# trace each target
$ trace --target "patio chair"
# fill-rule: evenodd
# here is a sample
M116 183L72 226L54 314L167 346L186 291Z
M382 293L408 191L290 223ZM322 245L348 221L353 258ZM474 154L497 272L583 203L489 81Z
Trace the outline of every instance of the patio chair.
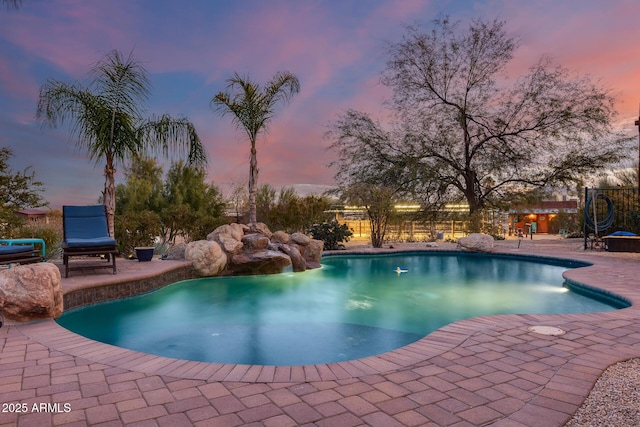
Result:
M93 205L91 206L63 206L63 231L64 235L63 248L63 263L65 267L65 277L69 277L69 270L77 270L103 268L111 268L116 275L116 257L117 251L115 239L109 236L105 209L103 205ZM83 262L70 266L70 257L92 257L105 257L107 262L101 262L91 263Z
M39 262L43 260L40 250L36 249L32 244L27 245L23 244L19 244L15 245L0 245L0 265L6 265L10 267L14 264L25 264Z

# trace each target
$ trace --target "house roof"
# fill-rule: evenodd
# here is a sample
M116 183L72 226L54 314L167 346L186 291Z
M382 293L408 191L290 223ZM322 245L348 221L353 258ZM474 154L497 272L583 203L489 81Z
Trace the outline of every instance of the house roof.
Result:
M49 211L33 208L29 209L25 209L14 211L14 213L19 215L26 216L47 215Z
M562 212L573 213L577 213L578 203L578 200L557 201L552 200L548 201L542 201L542 202L525 206L520 206L510 209L509 212L513 214L518 213L550 214Z

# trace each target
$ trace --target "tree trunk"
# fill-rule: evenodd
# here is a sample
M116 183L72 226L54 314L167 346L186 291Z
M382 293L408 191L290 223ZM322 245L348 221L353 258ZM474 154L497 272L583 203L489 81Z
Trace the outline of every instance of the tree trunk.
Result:
M384 242L386 231L386 227L388 219L388 216L384 214L377 215L373 215L369 214L370 227L372 247L377 248L381 248Z
M103 204L104 204L107 216L107 221L109 236L114 238L115 234L114 228L115 208L115 181L114 177L115 171L111 157L107 156L107 164L104 171L105 177L105 188L103 194Z
M375 248L381 248L383 244L384 240L384 236L381 232L380 227L377 225L372 225L372 231L371 238L372 246Z
M256 203L257 179L258 179L257 156L255 145L255 141L251 141L251 146L250 169L250 176L248 185L249 195L249 225L251 230L255 230L257 220Z
M469 232L473 233L477 233L481 232L482 224L482 208L481 204L477 199L474 192L473 194L467 196L467 201L469 205Z
M469 206L469 232L476 233L481 232L482 225L481 222L483 205L482 200L480 200L475 190L476 180L476 176L474 171L467 171L465 174L465 185L466 187L464 193L466 199Z

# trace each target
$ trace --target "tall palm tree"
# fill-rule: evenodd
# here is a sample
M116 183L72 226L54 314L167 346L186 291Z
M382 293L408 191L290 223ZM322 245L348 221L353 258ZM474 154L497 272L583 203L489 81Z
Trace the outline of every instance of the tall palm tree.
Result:
M115 194L115 183L114 176L117 164L124 164L142 155L146 156L161 155L168 157L170 152L187 153L189 163L198 167L206 166L206 152L192 123L185 118L173 118L167 115L159 117L144 118L142 108L150 93L150 81L143 65L134 59L131 52L126 60L118 51L113 50L91 68L89 85L85 87L78 83L70 85L50 78L40 89L36 118L44 124L55 127L69 121L72 133L77 139L76 144L79 149L86 152L91 160L98 162L105 160L103 202L106 209L110 235L114 236Z
M227 80L229 92L220 92L211 99L210 106L222 116L232 114L232 121L238 129L244 129L248 135L251 146L250 165L250 172L248 185L249 197L249 225L253 230L257 221L256 216L256 195L258 172L256 150L256 140L259 133L267 130L274 115L277 104L281 102L288 103L292 96L300 92L300 83L296 76L287 72L278 72L263 88L258 84L252 81L247 77L243 77L236 73L233 77Z

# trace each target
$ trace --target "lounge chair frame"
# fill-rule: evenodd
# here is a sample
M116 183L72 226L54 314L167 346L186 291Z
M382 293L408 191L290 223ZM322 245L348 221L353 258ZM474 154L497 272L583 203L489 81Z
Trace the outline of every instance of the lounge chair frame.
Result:
M107 244L100 244L96 242L109 237L106 219L106 211L103 205L95 205L97 206L63 206L63 231L64 235L63 248L63 262L65 269L65 277L69 278L69 271L80 270L90 270L104 268L111 268L114 275L117 273L116 264L116 256L118 252L115 242ZM74 213L86 211L88 215L94 214L100 210L99 206L104 217L94 217L95 225L98 235L87 236L87 244L79 247L77 243L73 244L68 241L73 233L69 228L73 226L74 220L69 216L70 211ZM100 261L104 255L107 262L94 262L96 263L84 262L70 265L70 258L75 257L86 257L91 256L100 257ZM95 242L91 242L91 238L96 238Z
M0 265L6 265L10 267L14 264L27 264L39 262L43 260L40 250L35 248L33 245L26 245L29 246L29 250L20 250L19 252L7 253L0 253ZM13 248L21 248L22 245L17 245Z

